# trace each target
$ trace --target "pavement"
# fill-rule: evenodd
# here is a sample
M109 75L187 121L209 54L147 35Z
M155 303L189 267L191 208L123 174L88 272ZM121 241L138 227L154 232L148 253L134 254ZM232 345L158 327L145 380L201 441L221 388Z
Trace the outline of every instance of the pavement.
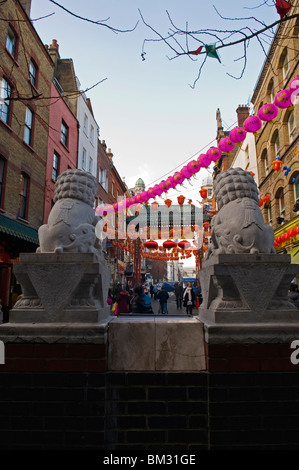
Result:
M186 308L182 306L182 309L177 309L175 295L173 292L169 292L169 298L167 302L167 309L168 311L166 315L173 316L186 316ZM152 298L152 308L154 312L154 314L158 315L162 315L159 311L159 306L160 308L159 302L158 300L154 300L154 298ZM199 310L194 308L192 313L194 314L192 315L197 315Z

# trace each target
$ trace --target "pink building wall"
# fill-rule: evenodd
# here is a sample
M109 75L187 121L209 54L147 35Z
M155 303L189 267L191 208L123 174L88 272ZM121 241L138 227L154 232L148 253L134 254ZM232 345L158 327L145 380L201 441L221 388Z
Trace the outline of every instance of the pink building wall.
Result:
M77 168L78 131L77 120L59 93L53 82L51 83L51 104L49 110L49 126L48 147L46 173L46 184L44 208L44 223L47 223L48 217L52 207L52 203L54 196L55 181L53 179L53 167L54 151L59 155L59 160L58 175L69 168ZM61 140L61 128L62 120L67 125L68 131L67 146Z

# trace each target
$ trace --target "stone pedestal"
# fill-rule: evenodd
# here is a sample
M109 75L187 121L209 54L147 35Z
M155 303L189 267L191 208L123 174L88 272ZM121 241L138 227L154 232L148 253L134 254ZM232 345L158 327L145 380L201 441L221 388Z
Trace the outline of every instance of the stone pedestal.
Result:
M14 266L14 273L22 288L23 295L10 312L9 323L2 325L0 330L1 338L7 336L14 341L49 341L88 342L93 341L100 342L104 341L108 323L111 318L110 308L107 304L107 296L109 285L109 273L106 263L99 263L94 253L22 253L20 257L20 263Z
M210 257L205 263L199 274L202 289L203 301L199 309L198 319L205 324L205 341L218 343L240 342L258 342L276 341L279 337L282 343L288 341L297 336L299 339L299 310L287 301L288 290L290 283L298 271L298 265L290 264L290 255L264 254L221 254Z

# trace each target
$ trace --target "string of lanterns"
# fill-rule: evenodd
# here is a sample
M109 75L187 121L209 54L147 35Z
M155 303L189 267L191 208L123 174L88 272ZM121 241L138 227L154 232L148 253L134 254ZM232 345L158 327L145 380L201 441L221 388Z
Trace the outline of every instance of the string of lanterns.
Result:
M202 168L207 168L213 162L219 160L223 152L228 153L232 151L236 144L240 146L246 137L247 133L255 133L259 131L262 126L262 121L268 122L276 118L278 114L278 109L285 109L292 106L292 101L299 87L299 76L296 76L290 83L289 88L280 90L275 97L274 103L265 104L261 106L258 112L258 116L254 115L248 117L244 122L243 127L237 126L230 131L229 136L223 138L219 141L218 146L209 148L206 154L202 154L195 160L190 161L187 165L183 166L181 170L176 172L171 176L150 188L132 197L111 205L97 207L95 211L99 216L104 216L110 213L122 211L133 205L142 204L151 199L158 197L181 184L186 180L190 180ZM171 204L171 200L165 199L165 204ZM284 171L288 174L289 168L285 166ZM274 167L273 161L273 167L277 172L278 164Z

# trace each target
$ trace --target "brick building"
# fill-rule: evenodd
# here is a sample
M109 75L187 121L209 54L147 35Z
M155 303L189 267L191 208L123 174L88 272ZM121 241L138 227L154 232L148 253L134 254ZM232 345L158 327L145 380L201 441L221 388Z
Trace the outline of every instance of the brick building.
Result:
M31 1L9 0L0 4L1 27L0 32L0 176L0 243L2 252L0 266L0 295L5 317L7 318L9 308L14 298L12 294L15 287L11 267L18 257L20 252L35 251L38 244L37 229L43 222L44 201L49 115L50 86L54 68L53 62L29 19Z
M77 168L78 134L78 123L77 119L63 98L63 92L58 81L54 78L51 84L51 100L49 118L48 153L46 173L46 184L44 214L44 223L46 223L50 212L53 206L53 202L55 185L58 175L70 168Z
M299 224L299 213L295 205L299 198L299 164L297 152L299 148L298 130L299 122L299 107L297 103L293 108L279 110L278 116L272 121L264 123L256 138L257 165L260 197L270 196L270 203L262 207L265 222L271 224L276 236ZM282 89L288 88L292 78L298 75L298 59L299 41L298 36L299 22L296 18L280 24L278 28L253 93L252 100L256 114L263 104L274 102L275 95ZM294 255L298 250L296 237L285 241L277 250L281 252L286 251L291 252L293 263L295 259ZM286 175L283 168L279 171L274 171L272 163L278 156L283 165L290 169ZM289 14L291 15L299 5L299 1L297 0Z

